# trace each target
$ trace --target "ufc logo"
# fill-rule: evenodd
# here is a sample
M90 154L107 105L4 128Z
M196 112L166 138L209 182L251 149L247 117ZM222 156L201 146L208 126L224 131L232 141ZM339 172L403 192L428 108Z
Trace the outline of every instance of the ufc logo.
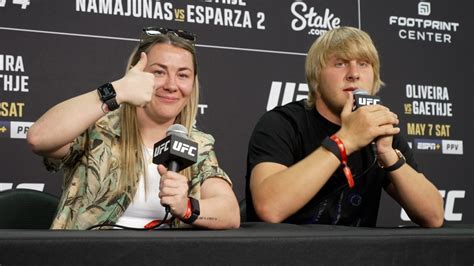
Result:
M43 183L21 183L15 186L16 189L29 189L33 190L42 191L44 190L45 184ZM9 190L9 189L13 189L14 185L13 183L0 183L0 191Z
M447 221L462 221L462 218L463 214L461 213L454 213L454 208L455 200L460 198L464 198L465 196L465 191L463 190L454 190L446 192L445 190L441 190L439 191L442 197L445 198L445 208L444 219ZM410 221L410 219L402 207L400 216L403 221Z
M159 147L155 149L154 157L155 156L156 156L163 153L165 151L169 150L169 146L170 140L167 141L159 146Z
M381 100L379 99L373 98L359 97L357 98L358 104L358 106L375 105L381 102Z
M178 142L180 141L175 141L173 144L172 149L181 153L187 154L193 157L196 156L195 152L197 149L197 148L184 143Z
M303 83L298 84L291 82L286 82L283 91L283 95L281 92L283 87L283 83L278 81L272 81L271 87L266 109L268 111L278 106L284 105L293 101L297 101L302 99L306 99L309 90L307 84Z

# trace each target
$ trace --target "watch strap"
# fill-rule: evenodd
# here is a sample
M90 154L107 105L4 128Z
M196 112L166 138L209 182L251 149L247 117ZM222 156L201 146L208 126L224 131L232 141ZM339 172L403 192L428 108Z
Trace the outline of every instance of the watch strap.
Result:
M119 108L120 106L117 102L115 97L110 99L104 102L107 106L109 110L109 111L113 111Z
M381 166L385 171L390 172L394 171L398 169L405 164L406 161L403 155L399 150L395 149L395 151L398 157L398 159L393 165L386 167Z
M187 218L182 218L181 221L187 224L191 224L199 217L200 213L200 207L199 202L197 199L190 197L188 197L188 200L190 204L191 210L191 215Z

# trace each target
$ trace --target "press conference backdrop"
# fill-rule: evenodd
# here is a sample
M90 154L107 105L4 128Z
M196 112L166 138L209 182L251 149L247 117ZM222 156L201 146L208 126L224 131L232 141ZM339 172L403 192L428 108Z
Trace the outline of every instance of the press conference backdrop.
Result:
M288 102L306 97L308 89L304 75L304 62L307 51L315 39L329 29L346 25L362 28L371 35L380 53L382 77L386 84L380 94L384 103L399 115L402 132L411 144L421 168L439 189L445 201L445 219L447 223L474 223L473 144L468 132L474 132L472 120L474 92L472 88L473 64L473 19L468 17L468 11L474 8L472 1L454 1L322 0L314 1L224 0L166 1L144 0L0 0L0 190L26 187L61 195L61 174L49 174L42 165L41 159L29 150L25 138L30 125L52 106L66 99L92 90L106 82L116 80L123 75L130 52L137 43L142 27L152 25L187 30L196 33L201 93L197 127L217 138L216 149L220 164L232 178L235 192L240 200L244 197L246 157L248 139L257 120L266 111ZM378 226L410 225L406 214L389 197L384 196L381 204Z

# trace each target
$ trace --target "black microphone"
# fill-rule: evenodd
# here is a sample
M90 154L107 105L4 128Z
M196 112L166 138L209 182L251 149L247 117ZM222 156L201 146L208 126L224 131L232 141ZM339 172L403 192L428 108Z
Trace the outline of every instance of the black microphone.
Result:
M198 148L198 144L188 139L187 130L182 124L173 124L167 129L166 137L154 145L153 154L153 163L166 165L168 167L168 171L178 172L188 167L197 161ZM165 209L169 214L169 206L165 205Z
M371 105L380 104L382 103L380 97L374 95L370 95L366 90L358 88L359 89L357 89L353 91L354 101L353 111L363 106ZM377 154L376 145L374 141L372 141L370 145L373 154L376 160Z
M381 100L379 96L371 95L365 90L360 88L353 91L354 99L354 104L353 111L363 106L369 105L382 104Z
M178 172L197 162L198 144L190 140L187 135L187 130L182 124L174 124L168 128L165 138L154 145L153 158L153 163L166 165L169 171Z

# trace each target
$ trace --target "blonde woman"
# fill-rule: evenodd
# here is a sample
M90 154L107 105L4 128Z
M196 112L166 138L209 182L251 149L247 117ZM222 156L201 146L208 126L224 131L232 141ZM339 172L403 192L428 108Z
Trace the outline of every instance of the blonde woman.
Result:
M152 27L144 28L141 41L130 57L128 70L121 79L105 84L94 90L58 104L45 113L31 128L28 134L28 142L35 153L45 157L45 165L49 171L64 171L63 192L57 213L51 229L85 229L99 225L113 225L137 228L149 227L165 217L166 209L162 206L168 206L173 219L164 222L171 223L173 228L191 226L213 229L235 228L240 226L239 207L228 176L219 166L213 148L214 138L193 128L199 96L198 71L194 44L196 36L186 31ZM194 165L179 173L168 171L164 165L155 166L151 161L153 145L164 138L169 127L177 123L184 125L188 130L190 139L199 144L198 160Z

